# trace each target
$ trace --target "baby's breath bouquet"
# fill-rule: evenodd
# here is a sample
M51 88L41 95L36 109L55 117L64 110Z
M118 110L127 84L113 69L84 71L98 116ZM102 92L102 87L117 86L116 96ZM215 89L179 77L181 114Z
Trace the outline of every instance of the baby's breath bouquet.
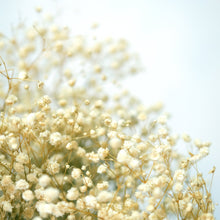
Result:
M167 123L169 115L162 112L162 105L158 103L148 108L143 105L127 91L121 89L121 82L123 77L140 72L142 68L137 56L131 50L125 39L101 39L93 36L96 25L92 26L91 35L73 36L69 28L56 25L52 16L47 16L30 26L20 23L14 28L10 37L0 33L0 176L0 219L65 219L70 220L81 219L90 220L94 219L105 220L160 220L164 219L207 220L213 220L214 205L210 193L211 185L204 180L203 175L199 172L197 164L203 158L208 155L210 143L197 140L192 141L189 135L184 134L180 137L171 133ZM193 149L185 153L178 150L178 145L189 146ZM211 179L214 174L215 167L210 172Z

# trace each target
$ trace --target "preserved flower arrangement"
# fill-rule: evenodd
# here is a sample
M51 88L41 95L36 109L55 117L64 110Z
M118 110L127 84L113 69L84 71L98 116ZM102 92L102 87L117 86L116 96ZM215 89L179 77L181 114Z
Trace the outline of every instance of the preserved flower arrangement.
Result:
M191 219L208 220L214 219L214 206L211 196L211 185L205 181L202 174L198 169L197 165L200 160L209 154L210 143L198 140L192 141L189 135L184 134L180 137L171 133L167 123L168 115L161 112L163 106L159 103L147 108L127 91L121 90L121 82L123 77L140 72L142 68L137 56L131 50L125 39L102 39L92 36L72 36L69 28L56 25L53 17L47 16L29 27L21 22L13 30L12 36L8 37L1 33L0 38L1 61L0 66L0 105L0 219L63 219L72 220L76 219L133 220ZM192 147L191 152L179 152L179 144ZM215 171L215 167L210 171L211 179Z

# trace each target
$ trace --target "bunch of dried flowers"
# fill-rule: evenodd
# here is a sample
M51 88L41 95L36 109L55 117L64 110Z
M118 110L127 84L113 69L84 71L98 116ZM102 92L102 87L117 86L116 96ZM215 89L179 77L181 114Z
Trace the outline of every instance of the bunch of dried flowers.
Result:
M131 220L192 219L209 220L213 219L214 206L211 196L211 186L207 184L197 167L197 162L208 155L210 143L198 140L192 141L189 135L184 134L180 137L171 133L167 123L168 115L161 112L162 105L158 103L150 107L145 107L127 91L121 90L121 78L142 70L137 56L131 50L128 43L123 39L115 40L110 38L102 40L95 36L95 30L91 31L91 36L72 36L69 28L56 25L53 17L48 16L28 27L22 23L15 27L11 36L0 35L1 62L0 67L0 112L0 219L65 219L69 220L80 219ZM193 150L186 155L178 151L178 143L185 147L190 146ZM209 172L214 175L215 167Z

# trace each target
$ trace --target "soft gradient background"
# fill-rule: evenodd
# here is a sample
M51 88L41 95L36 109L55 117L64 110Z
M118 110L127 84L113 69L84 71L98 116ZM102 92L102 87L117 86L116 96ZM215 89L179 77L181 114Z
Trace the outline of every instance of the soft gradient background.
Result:
M35 18L33 7L40 5L44 6L48 12L58 12L59 22L68 25L78 32L86 33L92 22L96 21L100 23L100 27L99 34L127 38L135 50L139 53L146 68L146 72L124 82L125 87L129 88L136 95L142 99L144 103L149 104L158 101L163 101L165 104L165 110L172 115L170 126L174 132L188 132L194 138L200 138L204 141L208 140L212 142L211 155L201 163L200 169L206 174L215 165L217 169L212 190L215 202L219 202L220 194L219 184L220 176L220 138L220 61L220 1L216 0L123 0L52 0L0 0L0 31L10 32L11 24L16 23L19 17L31 21ZM220 207L217 205L215 215L217 219L220 218ZM205 175L209 180L209 175Z

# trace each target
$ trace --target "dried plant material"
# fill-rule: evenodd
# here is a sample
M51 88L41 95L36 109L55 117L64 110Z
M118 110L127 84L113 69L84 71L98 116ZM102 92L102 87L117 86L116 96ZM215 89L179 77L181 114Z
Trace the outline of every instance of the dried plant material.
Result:
M197 139L193 143L189 134L182 134L183 143L192 147L187 155L178 152L179 136L172 134L168 126L168 115L161 112L162 104L157 102L154 106L144 107L141 102L127 92L121 90L121 80L125 77L143 70L137 56L131 50L126 40L103 39L95 38L91 40L89 36L72 36L69 28L56 25L55 20L51 17L40 21L32 26L18 25L14 31L15 35L8 38L0 34L1 57L0 74L0 95L1 99L0 132L0 213L1 219L88 219L113 220L120 219L133 220L188 219L213 220L215 207L211 195L211 188L204 179L197 167L198 162L209 154L210 142L203 142ZM36 11L41 16L42 7L37 7ZM210 172L213 178L215 166ZM97 28L97 24L93 24L92 29Z

